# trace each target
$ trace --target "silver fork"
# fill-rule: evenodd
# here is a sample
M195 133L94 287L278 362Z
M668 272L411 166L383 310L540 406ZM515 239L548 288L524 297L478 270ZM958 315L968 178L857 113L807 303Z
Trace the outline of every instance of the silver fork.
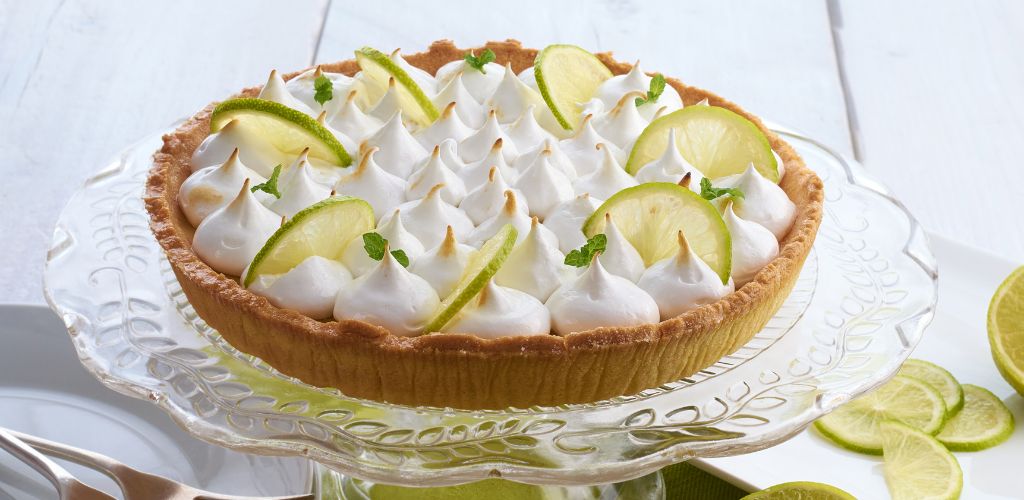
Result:
M63 468L39 454L34 448L48 455L65 459L101 472L113 479L121 489L126 500L312 500L313 494L273 497L259 497L222 495L195 488L160 476L139 471L104 455L0 427L0 446L48 477L58 490L61 499L111 499L107 495L81 483Z

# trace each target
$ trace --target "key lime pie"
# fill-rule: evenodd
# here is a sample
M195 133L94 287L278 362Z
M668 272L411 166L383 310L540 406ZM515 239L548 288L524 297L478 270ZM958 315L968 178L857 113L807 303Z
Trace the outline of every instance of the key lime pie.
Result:
M309 384L338 388L347 395L410 405L493 408L590 402L634 393L691 375L739 348L764 326L786 298L812 245L821 218L823 185L787 144L732 102L674 79L565 44L537 51L508 40L465 51L441 40L422 53L407 55L360 48L353 59L285 75L273 71L266 83L206 108L165 137L148 180L146 202L154 232L195 312L232 345Z

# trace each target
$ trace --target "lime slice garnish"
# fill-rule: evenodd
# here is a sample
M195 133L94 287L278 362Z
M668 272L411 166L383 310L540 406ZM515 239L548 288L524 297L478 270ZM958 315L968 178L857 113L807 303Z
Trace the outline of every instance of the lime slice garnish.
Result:
M999 398L986 389L968 384L963 385L964 402L963 409L945 423L936 438L951 451L977 451L992 447L1003 442L1012 434L1014 427L1014 416Z
M721 107L693 105L653 120L639 136L632 149L625 168L631 174L635 174L641 167L662 156L668 144L669 130L674 129L680 154L706 177L713 179L744 172L751 163L766 178L776 183L779 179L777 164L766 136L754 123L736 113Z
M236 120L243 132L259 138L272 146L281 153L281 157L275 160L286 165L293 161L305 148L309 148L309 158L322 160L329 163L348 167L351 163L351 158L339 140L326 128L308 115L276 102L254 98L238 98L221 102L212 112L210 122L211 132L217 132L227 123Z
M938 440L926 433L899 422L888 421L879 425L884 458L883 471L890 494L894 500L945 499L958 499L962 486L962 472L956 459Z
M1020 267L1008 276L995 293L988 308L988 334L992 355L999 371L1004 378L1019 394L1024 395L1024 267Z
M648 267L658 261L675 255L679 250L678 231L682 230L687 241L696 254L718 274L724 282L728 281L731 270L731 241L729 232L720 214L710 202L686 188L673 183L647 183L622 190L609 198L583 224L583 231L588 238L605 230L606 219L604 214L609 213L620 231L639 253Z
M948 371L930 362L914 359L908 359L897 374L915 378L929 385L941 394L946 405L948 418L960 411L964 403L964 392L959 383Z
M405 70L398 66L384 53L369 47L364 47L355 52L356 59L361 69L374 85L370 88L377 93L370 98L379 98L388 88L388 83L391 78L395 79L399 100L404 116L422 126L427 126L439 117L439 112L426 94Z
M484 243L478 251L473 253L460 280L451 293L442 301L437 314L428 323L425 332L438 332L474 297L479 294L505 261L515 245L518 231L511 225L507 223L502 229Z
M534 73L538 88L544 100L561 126L567 130L573 130L581 121L581 106L595 96L601 83L613 76L610 70L595 56L582 48L572 45L549 45L538 54L534 64Z
M943 425L946 413L945 404L940 393L927 384L911 377L896 376L888 383L842 406L815 422L815 428L844 448L868 454L882 454L882 440L879 430L881 423L888 420L895 420L911 426L928 434L935 434Z
M371 206L364 200L348 196L332 196L298 212L271 236L254 258L244 279L243 285L248 286L258 275L285 273L310 256L318 256L338 260L349 242L359 236L374 229L376 221Z
M854 496L836 487L821 483L800 481L794 482L782 483L760 491L745 496L740 500L856 500Z

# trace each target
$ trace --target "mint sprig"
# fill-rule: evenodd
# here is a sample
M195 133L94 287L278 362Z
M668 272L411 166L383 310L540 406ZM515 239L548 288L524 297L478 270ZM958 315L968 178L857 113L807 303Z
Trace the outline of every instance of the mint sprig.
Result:
M283 166L279 164L274 167L273 171L269 179L265 182L251 187L251 192L262 191L270 194L279 199L282 197L278 187L278 180Z
M490 49L485 49L479 56L475 56L472 52L468 53L464 57L465 62L470 66L484 74L486 74L485 67L486 64L492 62L496 59L495 53Z
M607 245L607 238L605 234L597 234L587 240L587 242L578 249L574 249L567 254L564 260L564 264L576 267L586 267L592 262L594 255L605 250Z
M740 199L744 199L744 193L739 188L718 188L714 187L708 178L702 178L700 184L701 189L700 196L705 199L710 201L722 196L728 195Z
M333 85L330 79L323 75L319 75L314 81L314 90L315 88L314 100L322 106L333 98Z
M365 250L370 258L377 261L383 260L385 250L388 244L388 240L384 238L378 233L374 232L370 232L362 235ZM393 257L404 267L408 267L409 263L408 257L402 249L397 249L390 252Z
M650 102L656 101L664 91L666 84L664 76L660 73L652 77L649 89L644 97L638 97L634 100L637 107Z

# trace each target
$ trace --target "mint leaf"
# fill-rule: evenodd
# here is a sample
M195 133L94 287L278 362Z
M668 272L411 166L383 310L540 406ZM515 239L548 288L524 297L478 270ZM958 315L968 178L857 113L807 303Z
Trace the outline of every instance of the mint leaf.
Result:
M654 76L651 80L649 89L647 92L645 97L639 97L635 99L636 106L640 106L647 103L656 101L664 91L666 84L664 76L659 73Z
M370 232L362 235L365 250L368 256L374 260L379 261L383 259L385 249L389 241L378 233ZM403 250L397 249L390 252L393 257L404 267L408 267L409 263L408 257Z
M251 192L262 191L270 194L279 199L282 196L278 188L278 181L283 165L279 164L274 167L272 174L267 181L251 187Z
M564 260L564 264L576 267L586 267L592 262L593 258L596 253L602 252L606 249L607 241L606 235L602 234L597 234L587 240L587 242L578 249L574 249L567 254Z
M333 98L333 85L330 79L323 75L319 75L314 82L314 90L315 88L314 100L322 106Z
M465 55L464 58L465 62L470 66L484 74L486 74L485 67L486 64L492 62L496 59L496 56L491 49L485 49L480 56L476 56L471 52Z
M741 199L744 198L744 193L739 188L714 188L709 178L702 178L700 185L701 189L700 195L703 198L710 201L722 196L726 196L726 195Z

